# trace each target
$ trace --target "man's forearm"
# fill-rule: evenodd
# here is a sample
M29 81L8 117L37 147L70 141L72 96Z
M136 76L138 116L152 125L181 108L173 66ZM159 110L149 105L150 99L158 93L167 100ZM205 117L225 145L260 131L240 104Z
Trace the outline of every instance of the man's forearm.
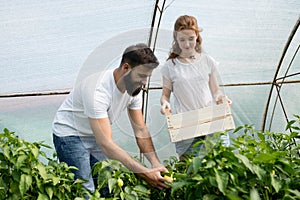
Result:
M145 154L146 158L149 160L153 167L158 166L160 163L157 156L155 152L155 149L152 141L151 136L145 124L141 110L131 110L129 109L128 111L132 126L135 134L136 140L141 152Z
M151 137L147 137L149 138L136 138L137 142L138 145L141 151L146 157L152 165L153 167L154 165L154 167L162 164L160 162L155 151Z
M112 133L110 122L107 117L103 119L89 119L92 128L97 142L106 156L111 159L117 160L121 162L129 169L136 173L141 173L139 172L147 171L147 168L146 168L139 163L134 160L128 153L114 142L111 137Z
M104 144L102 143L100 146L102 150L106 155L109 159L117 160L124 164L127 168L135 173L143 173L148 170L148 169L133 159L127 152L112 141L111 141Z

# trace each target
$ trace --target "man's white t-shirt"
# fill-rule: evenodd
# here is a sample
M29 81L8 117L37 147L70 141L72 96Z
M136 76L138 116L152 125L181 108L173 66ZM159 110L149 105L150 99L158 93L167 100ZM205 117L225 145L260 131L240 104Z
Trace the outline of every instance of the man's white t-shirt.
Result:
M113 74L113 70L109 70L101 73L94 74L86 78L81 83L77 84L58 110L54 120L52 128L54 134L60 137L65 136L89 136L93 135L92 129L91 129L88 118L99 119L109 117L111 124L116 121L123 111L127 108L135 110L137 109L141 109L142 105L142 93L132 98L127 92L121 93L116 85Z

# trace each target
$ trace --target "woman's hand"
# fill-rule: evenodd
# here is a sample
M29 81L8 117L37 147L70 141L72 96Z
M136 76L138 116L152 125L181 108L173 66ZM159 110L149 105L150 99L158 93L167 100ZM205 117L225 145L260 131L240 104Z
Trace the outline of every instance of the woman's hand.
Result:
M172 111L170 105L170 103L168 101L164 100L161 106L161 112L164 116L165 115L167 110L171 113Z
M232 102L227 96L218 96L216 99L216 104L218 105L226 102L226 100L229 105L233 103Z

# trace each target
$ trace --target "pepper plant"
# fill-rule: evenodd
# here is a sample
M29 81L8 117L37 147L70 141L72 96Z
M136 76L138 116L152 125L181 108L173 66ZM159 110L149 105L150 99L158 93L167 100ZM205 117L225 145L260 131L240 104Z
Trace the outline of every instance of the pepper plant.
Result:
M40 142L29 143L23 140L7 129L4 129L3 133L0 133L0 199L11 200L26 199L30 200L35 199L42 200L55 199L59 200L68 199L76 199L78 200L83 199L84 195L89 193L81 186L83 181L78 179L74 183L74 175L71 171L75 167L68 166L64 163L60 163L55 159L48 158L41 148L52 148ZM41 162L41 157L45 158L48 162L47 164Z
M180 161L174 156L163 162L169 172L161 175L172 180L170 189L159 190L150 186L142 179L138 177L119 162L114 160L105 160L97 163L93 168L93 175L98 174L96 191L92 194L85 190L82 184L83 180L73 180L74 176L72 172L75 168L59 162L56 158L48 158L41 148L51 148L41 142L30 143L25 141L6 129L0 135L0 200L31 199L45 200L50 199L67 199L84 200L87 196L90 200L107 199L136 200L142 199L155 200L176 200L180 199L191 200L199 199L204 200L222 199L231 200L271 200L275 199L292 200L300 199L300 160L299 133L300 117L295 115L296 119L289 122L286 127L286 133L280 133L255 131L252 125L246 125L236 128L230 147L223 146L220 137L223 133L217 133L212 136L207 136L205 140L201 142L205 147L198 156L187 155L184 160ZM40 161L40 157L46 158L47 164Z
M300 199L300 172L299 143L297 143L299 136L299 127L300 117L295 115L296 119L289 122L285 130L291 130L291 133L275 133L267 131L263 132L255 131L253 127L248 125L236 128L235 133L239 132L239 136L232 140L232 147L223 147L218 133L204 141L205 148L198 157L188 157L183 161L178 162L173 165L171 172L176 179L172 185L171 199L178 199L178 193L181 199L227 199L236 200L249 199L253 200L288 199Z
M246 199L253 200L290 199L300 199L300 170L299 145L297 142L299 135L299 127L300 117L295 115L297 120L293 120L287 125L286 130L291 130L291 133L275 133L267 131L263 132L255 131L253 126L247 125L239 127L233 133L238 134L232 141L232 145L228 147L223 146L220 138L221 132L208 137L202 142L205 148L198 156L187 156L183 161L178 161L176 157L169 157L171 158L163 163L168 168L169 173L164 175L174 180L171 184L171 189L158 190L150 187L142 180L138 178L117 162L105 161L97 165L96 171L103 175L98 178L100 188L108 187L114 198L119 199L158 199L171 200L184 199L188 200L203 199L207 199L211 200L215 199L242 200ZM118 184L118 179L122 179L123 184Z

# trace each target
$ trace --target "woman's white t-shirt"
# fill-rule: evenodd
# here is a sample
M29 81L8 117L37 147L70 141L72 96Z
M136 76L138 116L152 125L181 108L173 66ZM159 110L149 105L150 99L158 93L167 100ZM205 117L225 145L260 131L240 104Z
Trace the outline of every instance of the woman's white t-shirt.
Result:
M214 101L210 90L209 83L209 78L212 73L217 73L217 62L211 57L205 53L201 53L196 59L193 63L183 63L176 58L172 60L168 60L162 68L161 71L165 81L163 86L168 88L172 91L174 98L174 103L175 113L180 113L205 107L211 106Z

